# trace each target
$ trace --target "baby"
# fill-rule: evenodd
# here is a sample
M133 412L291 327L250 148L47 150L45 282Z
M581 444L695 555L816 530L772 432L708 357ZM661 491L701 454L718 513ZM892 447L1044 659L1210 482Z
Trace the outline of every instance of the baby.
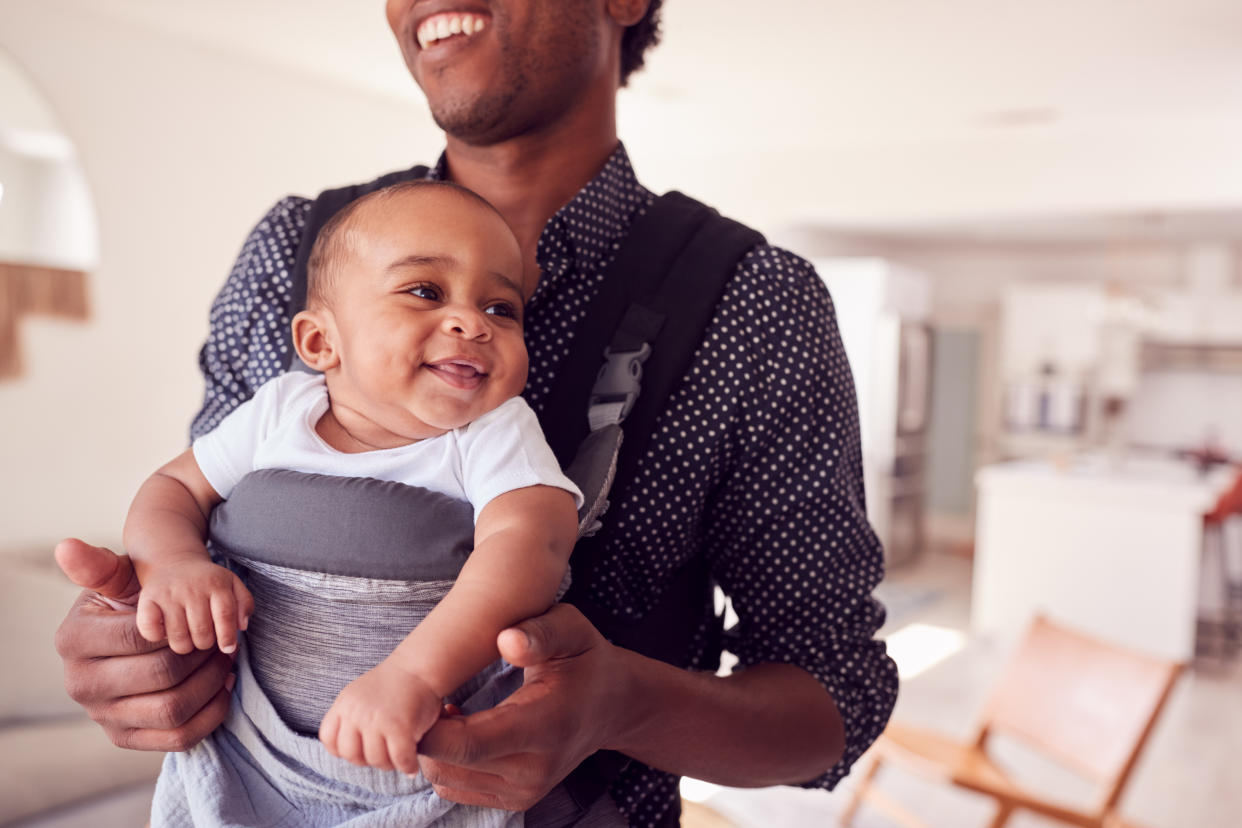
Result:
M498 659L497 637L504 629L546 610L558 596L577 534L579 491L562 473L521 393L528 373L523 335L523 261L518 243L501 216L481 197L447 182L413 181L380 190L354 202L324 226L311 253L307 307L292 320L293 343L300 358L319 375L291 371L270 381L211 432L149 478L134 497L123 538L142 585L136 620L142 636L182 653L214 646L231 653L256 614L239 662L239 684L225 729L234 740L216 736L186 755L170 755L156 799L155 824L239 820L238 815L196 813L195 806L160 801L195 797L190 790L209 775L207 802L246 801L247 807L310 808L276 778L262 781L280 794L268 798L246 781L244 791L229 790L238 769L216 774L210 765L236 763L246 774L266 761L252 755L276 746L271 777L284 777L290 764L304 763L306 778L334 777L351 770L305 745L318 717L298 709L301 696L290 697L260 669L268 651L279 658L282 646L262 648L259 641L306 633L282 628L281 605L270 607L257 587L258 606L238 574L212 562L205 544L213 509L261 469L386 480L469 503L474 515L473 549L428 613L387 656L345 685L318 724L318 739L334 756L379 770L346 781L369 792L353 811L341 809L342 796L324 794L336 816L284 815L289 824L325 824L355 818L357 809L395 807L380 822L412 824L442 819L442 809L412 813L392 804L411 790L380 772L417 773L417 742L441 715L444 700ZM324 594L343 589L330 574L313 572L302 613ZM251 587L291 571L241 559ZM295 665L284 675L313 684L319 669L330 675L337 663ZM399 539L412 556L420 555L420 536ZM354 548L339 549L341 557L369 554L360 538ZM252 813L244 821L276 819L272 813ZM265 696L271 696L279 716L268 716ZM191 770L187 762L202 760L209 768ZM337 637L333 620L324 647Z

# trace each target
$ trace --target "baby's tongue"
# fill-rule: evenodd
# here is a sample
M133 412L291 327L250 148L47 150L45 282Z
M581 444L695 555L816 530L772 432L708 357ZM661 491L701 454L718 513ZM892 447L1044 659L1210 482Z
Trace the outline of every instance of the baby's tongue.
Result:
M467 378L476 376L480 373L472 366L460 363L451 363L440 363L436 367L448 373Z

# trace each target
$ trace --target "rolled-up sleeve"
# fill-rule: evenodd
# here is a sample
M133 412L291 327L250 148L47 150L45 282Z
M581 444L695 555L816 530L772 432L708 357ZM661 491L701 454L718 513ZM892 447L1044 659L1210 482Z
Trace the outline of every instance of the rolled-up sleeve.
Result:
M291 195L276 203L255 226L245 241L228 278L212 303L208 336L199 353L199 367L206 383L203 403L191 426L192 440L212 430L223 418L287 365L292 275L298 248L312 201Z
M833 768L804 786L833 788L884 728L897 697L897 668L875 636L884 619L884 608L870 595L883 576L883 550L866 517L857 408L854 387L828 293L809 263L776 248L761 248L747 260L724 303L737 322L734 337L743 345L746 380L735 397L730 471L717 488L709 512L707 545L714 575L740 619L725 641L739 661L737 669L764 662L792 663L806 670L830 692L845 724L845 754Z

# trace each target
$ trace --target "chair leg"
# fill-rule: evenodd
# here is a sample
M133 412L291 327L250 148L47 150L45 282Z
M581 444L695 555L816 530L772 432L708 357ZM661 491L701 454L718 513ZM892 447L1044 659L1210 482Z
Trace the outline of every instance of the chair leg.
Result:
M877 756L863 774L856 787L850 800L839 816L838 822L839 826L849 826L866 794L868 788L872 783L882 764L882 758Z
M1002 828L1008 821L1014 810L1014 806L1005 802L999 802L998 809L988 828Z

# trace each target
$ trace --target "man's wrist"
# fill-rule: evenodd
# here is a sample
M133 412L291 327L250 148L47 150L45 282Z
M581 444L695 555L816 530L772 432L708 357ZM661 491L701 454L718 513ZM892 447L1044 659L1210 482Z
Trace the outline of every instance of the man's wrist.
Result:
M603 736L600 748L631 755L646 733L657 723L666 694L668 671L680 672L677 668L627 649L608 644L614 648L616 669L604 686L608 688L607 709L617 714L600 716L608 730Z

